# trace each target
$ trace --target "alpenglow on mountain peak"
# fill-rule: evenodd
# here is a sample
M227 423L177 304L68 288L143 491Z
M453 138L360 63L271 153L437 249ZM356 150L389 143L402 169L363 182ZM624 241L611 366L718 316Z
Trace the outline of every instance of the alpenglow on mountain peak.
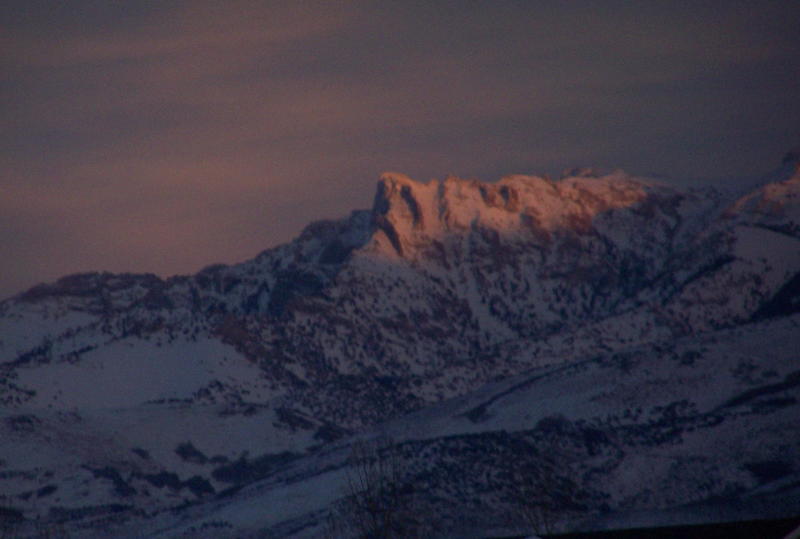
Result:
M617 171L602 176L586 174L567 176L555 182L543 176L520 175L507 176L494 183L448 176L445 180L432 180L426 183L418 182L403 174L392 172L382 174L377 187L372 213L376 230L375 243L406 257L417 246L439 240L448 235L460 235L475 229L492 230L500 234L514 233L543 239L556 232L588 233L592 227L592 220L601 213L618 209L633 208L650 196L674 194L670 189Z

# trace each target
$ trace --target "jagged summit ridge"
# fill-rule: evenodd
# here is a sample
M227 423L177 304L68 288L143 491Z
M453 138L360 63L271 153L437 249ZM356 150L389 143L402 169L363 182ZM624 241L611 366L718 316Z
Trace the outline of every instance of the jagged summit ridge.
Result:
M391 172L383 173L378 184L372 213L376 235L373 243L380 249L389 249L399 256L410 256L418 248L449 235L462 234L475 229L490 229L502 234L512 233L541 238L558 232L581 234L590 233L594 219L602 213L614 210L634 209L649 197L676 197L677 192L642 179L631 177L620 170L601 176L582 173L565 177L555 182L542 176L512 175L492 183L449 176L443 180L432 180L426 183L418 182L403 174Z
M783 170L777 181L769 182L761 186L738 199L725 211L724 216L743 224L778 230L785 234L800 238L800 160L800 149L792 162L785 160Z
M355 211L345 218L313 222L292 242L264 251L253 260L231 266L216 264L192 276L179 276L164 280L152 275L73 275L51 284L37 286L18 297L25 300L45 299L50 296L73 296L76 305L89 301L97 304L93 311L113 310L122 305L186 305L185 293L195 286L214 296L219 308L232 309L236 304L247 305L246 310L265 303L284 274L300 273L313 276L313 291L325 285L353 256L432 261L448 267L448 255L457 262L466 252L498 255L497 248L486 249L486 243L516 245L522 250L539 249L545 258L565 252L556 245L582 245L587 257L601 243L614 254L623 251L667 252L688 241L720 215L729 221L734 217L743 223L779 227L797 236L800 173L785 164L781 170L766 177L759 187L735 200L712 188L684 191L650 179L632 176L622 171L601 172L591 169L573 169L554 182L546 176L509 175L494 183L448 176L444 179L419 182L402 173L386 172L379 179L372 209Z

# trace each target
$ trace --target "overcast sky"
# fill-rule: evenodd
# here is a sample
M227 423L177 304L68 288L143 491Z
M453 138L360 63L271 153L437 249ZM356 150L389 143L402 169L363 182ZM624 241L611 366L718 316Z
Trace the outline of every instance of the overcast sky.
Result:
M784 152L800 142L800 2L686 2L394 1L390 2L70 1L5 0L0 8L0 298L71 272L95 270L154 272L163 276L192 272L212 263L241 261L296 235L311 220L343 216L353 209L369 207L379 173L392 169L422 180L454 174L493 181L510 173L551 173L581 165L620 167L636 174L685 178L757 174L777 167Z

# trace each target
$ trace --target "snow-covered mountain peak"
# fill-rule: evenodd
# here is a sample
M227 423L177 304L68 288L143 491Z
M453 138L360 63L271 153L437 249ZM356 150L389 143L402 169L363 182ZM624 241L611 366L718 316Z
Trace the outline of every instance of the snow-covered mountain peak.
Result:
M795 236L800 237L800 161L791 162L784 158L784 166L771 180L737 200L725 211L724 216L730 219L735 217L744 223L764 227L779 227L782 232Z
M618 209L635 208L652 195L678 196L677 192L618 171L603 175L578 171L555 182L546 177L523 175L507 176L494 183L450 176L442 181L418 182L400 173L384 173L379 181L372 214L375 233L371 244L373 248L388 254L411 258L434 242L446 241L447 237L462 236L479 229L505 235L512 234L538 238L563 233L585 234L592 230L592 220L602 213Z

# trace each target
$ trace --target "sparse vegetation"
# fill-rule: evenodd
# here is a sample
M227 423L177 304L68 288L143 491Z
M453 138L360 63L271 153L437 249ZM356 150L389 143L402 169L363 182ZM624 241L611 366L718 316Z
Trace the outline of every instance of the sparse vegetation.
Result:
M331 539L345 538L382 539L422 537L423 524L419 512L414 510L414 488L402 477L402 458L397 446L388 437L374 441L355 444L348 462L345 496L336 503L328 519L326 534Z
M21 517L13 517L2 508L0 508L0 539L18 539L25 538L48 539L68 539L69 535L61 523L31 521L27 521Z

